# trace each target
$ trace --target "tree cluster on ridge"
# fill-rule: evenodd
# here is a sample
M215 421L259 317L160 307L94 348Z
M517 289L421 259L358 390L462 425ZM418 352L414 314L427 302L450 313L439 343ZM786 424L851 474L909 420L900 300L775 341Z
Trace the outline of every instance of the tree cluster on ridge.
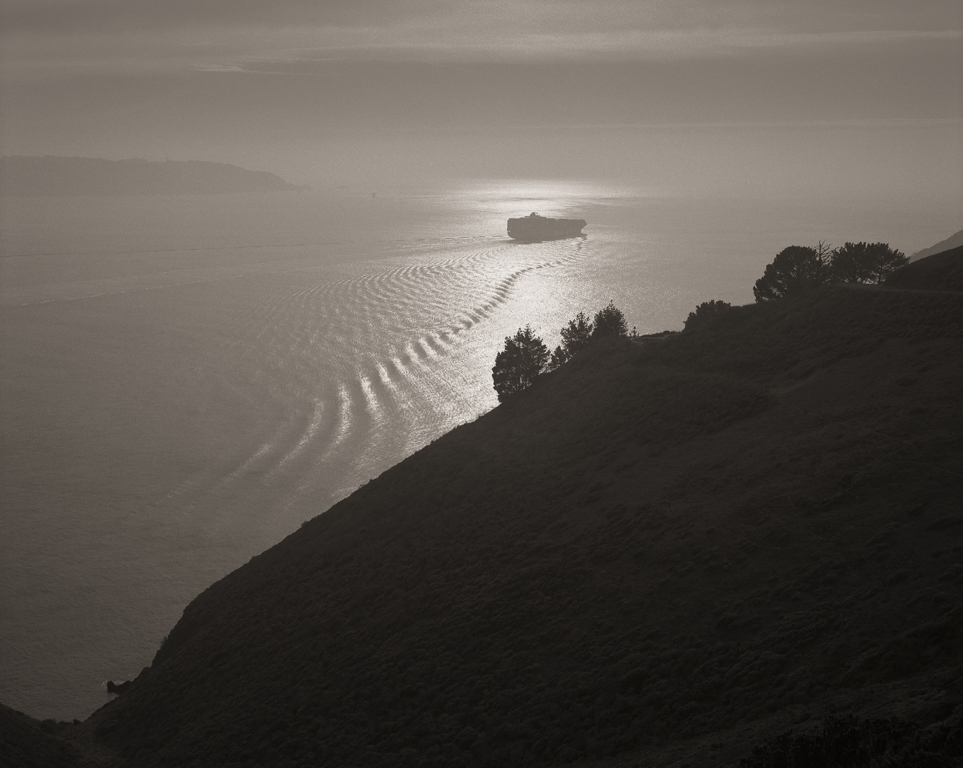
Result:
M756 302L776 300L833 282L880 284L897 269L910 262L906 255L884 243L848 242L840 248L833 248L821 240L815 247L793 245L783 249L765 269L763 276L756 281L753 291ZM629 335L624 315L611 301L606 307L598 311L592 319L581 310L560 332L563 341L551 354L542 340L529 325L519 329L514 336L506 337L504 349L497 354L492 372L494 385L499 401L531 385L540 374L558 368L587 346L592 339L608 336L624 337ZM701 304L689 315L684 324L685 332L708 325L732 308L728 302L712 300Z
M831 282L865 283L880 284L890 273L910 262L908 256L884 243L848 242L840 248L833 249L821 240L816 247L799 246L793 245L781 251L767 267L763 275L754 285L753 294L757 302L779 299Z
M504 401L506 397L530 386L541 373L553 370L569 360L588 345L591 340L606 337L624 337L628 335L627 323L623 313L610 301L606 307L598 311L592 320L581 310L560 332L563 341L550 355L547 347L529 325L519 329L513 336L506 337L504 349L498 353L492 371L494 387L500 401Z
M754 283L753 292L756 302L772 301L801 293L828 283L857 283L880 284L893 272L909 263L909 257L885 243L848 242L839 248L833 248L821 240L815 247L793 245L783 249L765 269L764 274ZM701 304L689 315L684 324L684 330L689 331L706 326L732 308L727 302L713 300Z

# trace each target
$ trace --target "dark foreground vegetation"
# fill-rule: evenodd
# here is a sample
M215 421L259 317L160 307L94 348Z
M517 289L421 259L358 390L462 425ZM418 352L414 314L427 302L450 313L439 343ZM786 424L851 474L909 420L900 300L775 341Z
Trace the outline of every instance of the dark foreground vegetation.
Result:
M765 269L763 276L756 281L753 290L756 302L778 300L797 295L831 283L881 284L910 262L908 256L884 243L848 242L836 249L820 241L816 248L794 245L783 249ZM529 325L518 330L514 336L506 337L503 350L498 353L492 370L494 387L500 401L532 385L539 375L556 369L587 347L591 340L629 336L624 314L611 302L591 319L581 311L560 332L562 342L551 355L543 341ZM712 323L732 307L726 302L713 300L700 305L685 320L685 330L689 332ZM942 257L939 266L932 264L923 270L934 274L936 284L942 288L947 282L958 285L962 271L956 259ZM899 279L923 288L922 271L918 269ZM632 338L639 338L633 327Z
M860 720L853 715L828 717L818 728L802 733L789 731L754 749L751 756L740 761L740 768L826 768L832 766L893 766L927 768L953 768L963 762L963 718L924 730L918 724L897 717Z
M581 311L560 332L562 342L551 355L543 341L529 325L518 330L514 336L506 337L503 350L498 353L492 370L494 387L500 402L513 394L531 386L542 373L554 370L588 347L590 342L602 339L623 338L628 335L627 326L623 313L611 302L606 307L598 311L591 320Z
M909 257L885 243L847 242L842 247L834 249L821 241L816 247L790 246L780 252L766 268L762 277L756 281L753 290L756 301L766 301L784 298L833 282L880 284L898 269L909 263Z
M80 755L75 749L54 734L64 731L64 727L49 721L41 723L0 704L0 765L21 768L80 768Z
M915 262L896 272L887 278L886 285L898 288L915 288L919 289L963 291L963 245L950 250L936 254Z
M959 766L963 684L963 408L963 293L833 283L780 301L729 308L664 340L599 339L474 423L462 426L393 468L203 593L189 606L152 663L123 694L70 732L85 749L108 747L131 766L593 766L897 766Z

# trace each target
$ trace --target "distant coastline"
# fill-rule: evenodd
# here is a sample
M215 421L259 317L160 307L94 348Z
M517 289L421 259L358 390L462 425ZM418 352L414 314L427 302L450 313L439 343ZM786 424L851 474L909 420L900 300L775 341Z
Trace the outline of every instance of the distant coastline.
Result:
M46 156L41 157L10 156L0 158L0 194L7 196L151 195L188 194L213 194L278 191L306 191L309 187L292 184L270 172L249 170L229 164L205 161L149 161L141 159L110 160L97 158Z
M932 255L945 252L963 245L963 230L960 230L949 237L928 248L918 251L911 256L911 261L915 262Z

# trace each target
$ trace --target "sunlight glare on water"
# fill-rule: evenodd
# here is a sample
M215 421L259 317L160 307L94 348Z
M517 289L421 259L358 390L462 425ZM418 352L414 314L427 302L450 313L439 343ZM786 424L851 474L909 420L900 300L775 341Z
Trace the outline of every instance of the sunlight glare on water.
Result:
M559 217L584 218L584 213L588 208L614 201L624 204L628 201L644 197L655 197L663 193L656 189L621 184L592 182L583 180L534 179L503 179L499 180L479 180L465 183L446 196L452 205L472 206L476 211L487 213L503 222L511 217L527 216L532 211L544 216Z
M3 426L0 561L0 701L39 718L84 718L107 700L103 681L128 679L144 668L189 601L215 581L427 443L496 406L490 370L505 337L529 323L552 349L564 324L580 310L592 314L612 299L641 333L681 328L687 313L703 300L749 303L752 283L775 252L789 244L848 238L900 242L891 216L873 211L842 226L832 212L667 198L650 189L569 181L481 180L446 189L389 191L376 197L328 193L127 198L4 199L0 274L0 422ZM506 237L507 218L531 214L586 219L585 237L538 243L518 243ZM923 210L912 218L920 233L937 228Z

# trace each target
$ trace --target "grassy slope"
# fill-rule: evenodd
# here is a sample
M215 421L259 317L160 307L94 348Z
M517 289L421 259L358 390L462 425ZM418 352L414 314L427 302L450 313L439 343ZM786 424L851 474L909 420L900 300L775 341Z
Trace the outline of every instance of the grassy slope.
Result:
M76 750L56 737L58 726L51 721L42 723L8 707L0 705L0 764L6 768L77 768L81 765L80 758Z
M963 245L963 230L960 230L944 240L930 247L915 253L911 256L912 261L915 262L936 254L942 253L949 250L958 248Z
M393 765L552 765L576 759L594 765L724 764L748 754L751 744L810 717L839 709L935 722L960 714L963 643L961 610L963 459L963 294L832 286L791 301L737 308L711 329L645 345L613 343L592 349L491 413L441 438L204 592L189 606L152 665L127 693L95 714L86 725L138 764Z
M963 291L963 246L958 246L952 249L935 254L912 263L890 275L885 283L892 287L910 287L937 290L948 290Z

